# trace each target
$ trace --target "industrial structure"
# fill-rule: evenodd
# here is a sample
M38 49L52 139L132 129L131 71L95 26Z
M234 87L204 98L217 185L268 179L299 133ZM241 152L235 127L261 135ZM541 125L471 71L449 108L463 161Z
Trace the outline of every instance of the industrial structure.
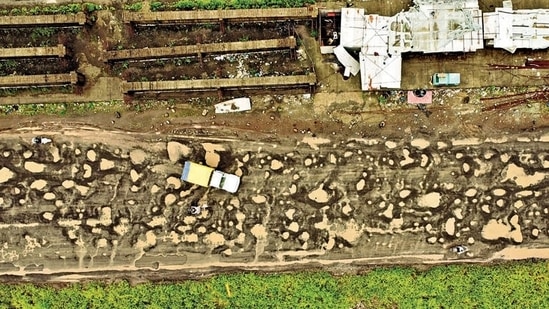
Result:
M70 85L74 85L82 81L83 77L76 72L73 71L65 74L52 74L30 75L16 75L0 76L0 88L15 88L33 86L41 87L48 86Z
M37 57L57 57L62 58L67 55L66 47L61 44L56 45L58 46L40 47L35 47L13 48L0 48L0 59L9 58L14 58Z
M240 89L247 89L260 88L265 89L270 88L274 88L278 89L286 87L296 88L297 87L305 87L309 88L311 93L316 83L316 74L312 73L305 75L277 76L254 77L242 78L237 79L233 78L207 79L162 81L144 81L130 82L124 81L122 84L122 89L124 93L132 93L156 91L156 92L169 91L218 91Z
M317 15L318 11L312 7L303 7L299 8L282 8L260 9L212 10L174 11L150 12L132 12L124 11L122 17L124 23L139 24L167 24L182 23L219 22L223 30L225 22L256 22L261 21L266 22L290 20L313 20Z
M513 10L511 1L503 1L503 8L496 8L495 12L483 14L484 36L487 46L504 49L512 53L521 48L530 49L542 49L549 48L549 10L545 9Z
M339 39L338 46L324 51L333 52L339 61L345 68L344 74L346 77L360 73L362 90L399 89L401 84L402 54L411 52L424 53L472 52L483 49L485 45L503 49L513 52L519 48L540 49L549 47L549 10L540 9L532 10L512 10L512 1L503 1L503 8L497 8L495 12L483 14L478 5L478 0L414 0L414 7L390 17L373 14L365 14L364 9L346 8L341 9L340 35L336 35Z
M117 61L131 59L164 58L188 56L197 56L200 60L204 54L224 53L235 52L246 52L281 49L287 48L293 51L297 45L295 37L291 36L285 38L277 39L236 42L213 43L207 44L185 45L168 47L116 50L108 51L106 57L105 61Z
M4 16L0 16L0 27L7 27L30 26L34 27L39 26L82 26L86 23L87 19L85 13L81 12L75 14L62 14L48 15L12 16L8 15Z

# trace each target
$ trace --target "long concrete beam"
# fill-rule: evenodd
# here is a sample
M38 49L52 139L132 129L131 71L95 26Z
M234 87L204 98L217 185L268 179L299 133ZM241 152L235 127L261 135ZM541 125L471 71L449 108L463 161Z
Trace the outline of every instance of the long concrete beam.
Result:
M225 53L258 50L268 50L284 48L295 48L297 44L295 37L291 36L286 38L278 39L263 40L240 42L230 42L205 44L189 45L166 47L136 49L116 50L108 51L106 57L105 61L115 61L132 59L162 58L217 53Z
M73 71L73 72L62 74L54 74L32 75L16 75L0 76L0 87L7 88L11 88L27 86L44 86L53 85L76 84L78 81L78 77L77 73Z
M44 15L20 16L0 16L0 27L34 26L43 25L52 26L56 25L59 26L68 25L66 26L80 25L84 25L86 21L86 15L82 12L75 14Z
M144 92L155 91L173 91L177 90L198 91L224 89L250 88L257 87L272 87L295 86L314 86L316 83L316 74L312 73L305 75L283 76L236 78L186 80L165 81L125 82L122 83L122 89L124 93Z
M58 57L63 58L66 54L66 49L64 45L58 44L57 46L49 47L38 47L16 48L4 48L0 49L0 58L12 58L35 57Z
M124 11L122 17L124 23L149 24L154 24L166 22L182 22L205 21L234 20L258 21L281 20L312 19L317 17L318 9L311 7L303 7L301 8L288 8L256 9L226 10L203 10L181 11L142 12L136 12Z

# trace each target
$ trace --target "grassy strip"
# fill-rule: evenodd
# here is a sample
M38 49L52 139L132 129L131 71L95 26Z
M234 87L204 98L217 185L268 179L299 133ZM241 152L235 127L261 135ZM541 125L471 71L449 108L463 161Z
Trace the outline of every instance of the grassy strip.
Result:
M301 7L313 4L317 1L314 0L167 0L163 1L150 1L150 11L192 10L208 10L231 9L246 9L269 8L278 8ZM143 3L140 1L130 4L126 4L124 8L130 11L140 11L143 7Z
M48 286L40 287L28 284L14 285L0 285L0 308L7 308L223 308L503 308L549 308L549 261L537 262L523 262L492 266L464 265L441 266L422 271L411 268L397 268L377 269L362 275L348 275L336 277L324 272L267 275L245 274L220 275L202 281L188 281L172 284L143 284L131 287L125 280L107 285L100 283L73 284L59 289Z
M75 14L81 12L86 12L91 13L95 11L104 9L102 5L98 5L93 3L84 3L82 4L52 5L37 6L31 7L21 7L17 6L10 9L0 9L0 16L21 16L44 15L60 15Z
M74 103L49 103L43 104L39 103L35 104L24 104L18 105L18 109L15 111L12 106L6 105L0 105L0 119L3 117L7 117L14 114L24 116L48 115L63 116L77 116L92 113L106 112L123 111L127 110L127 106L123 102L115 101L107 101L105 102L96 102Z

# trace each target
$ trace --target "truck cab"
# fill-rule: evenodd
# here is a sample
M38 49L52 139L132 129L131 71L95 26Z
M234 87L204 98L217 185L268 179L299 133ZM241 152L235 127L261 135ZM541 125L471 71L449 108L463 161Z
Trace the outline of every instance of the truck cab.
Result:
M224 190L231 193L235 193L238 189L240 182L240 178L235 175L226 173L216 170L214 170L212 174L210 182L210 186Z

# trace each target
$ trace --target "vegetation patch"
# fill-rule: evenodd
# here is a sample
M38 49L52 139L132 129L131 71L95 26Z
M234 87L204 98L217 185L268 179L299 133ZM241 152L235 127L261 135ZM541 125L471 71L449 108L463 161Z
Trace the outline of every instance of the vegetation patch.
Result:
M59 288L26 284L14 285L0 285L0 308L219 308L513 308L549 308L549 261L538 262L520 262L491 266L467 265L437 266L425 271L404 267L376 269L360 275L334 276L325 272L307 272L292 274L257 275L253 273L220 275L203 280L156 284L149 283L132 286L125 281L119 281L111 284L99 283L73 284Z
M120 101L108 101L106 102L95 102L73 103L67 103L25 104L9 106L10 105L4 105L0 106L1 116L8 116L13 113L24 116L48 115L67 116L85 115L90 113L111 112L125 109L125 105ZM41 89L48 89L46 88L38 88Z
M290 1L286 0L179 0L173 1L152 1L148 4L151 11L191 10L208 10L231 9L248 9L271 8L279 8L302 7L314 4L316 0L294 0ZM125 5L124 9L132 11L140 11L143 7L143 1L137 1Z

